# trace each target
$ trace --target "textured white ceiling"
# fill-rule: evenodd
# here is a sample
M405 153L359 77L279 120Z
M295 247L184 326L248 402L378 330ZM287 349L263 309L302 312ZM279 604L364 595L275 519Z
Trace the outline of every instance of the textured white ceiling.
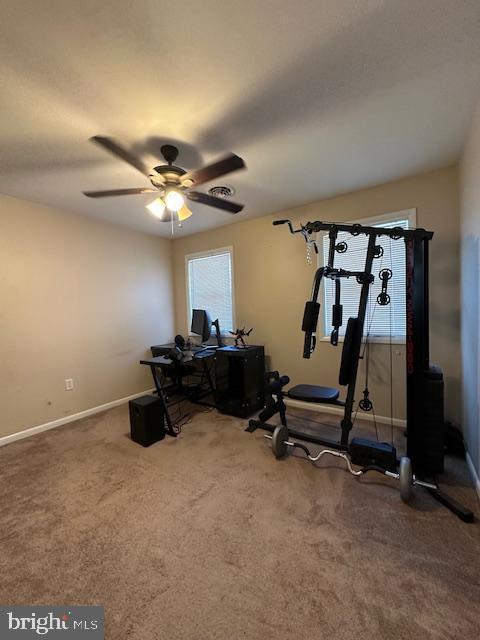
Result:
M244 158L249 168L201 188L225 183L236 187L235 200L246 203L244 211L235 216L192 203L194 214L177 233L187 234L275 211L445 165L458 159L480 83L480 1L474 0L185 0L176 2L157 0L4 0L0 2L0 192L104 219L148 232L169 235L170 225L156 221L143 206L152 196L135 196L92 201L81 194L81 190L147 186L147 178L87 141L95 133L116 137L154 166L161 143L174 142L180 147L179 165L189 168L215 160L231 150Z

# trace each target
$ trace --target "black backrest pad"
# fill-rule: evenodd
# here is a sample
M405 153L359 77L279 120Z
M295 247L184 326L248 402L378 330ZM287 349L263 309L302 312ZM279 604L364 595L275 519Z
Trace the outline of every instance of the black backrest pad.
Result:
M320 308L320 303L311 301L307 301L305 305L305 309L304 314L302 325L302 331L315 333L316 331Z
M344 339L339 376L339 385L348 385L352 377L355 357L359 350L362 336L358 319L350 317L348 321Z

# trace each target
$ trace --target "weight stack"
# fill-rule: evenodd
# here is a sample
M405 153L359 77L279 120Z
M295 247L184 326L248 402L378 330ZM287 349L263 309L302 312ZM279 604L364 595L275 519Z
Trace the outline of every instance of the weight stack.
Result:
M163 404L160 398L150 395L146 395L129 402L131 437L133 441L145 447L149 446L165 437L164 418Z

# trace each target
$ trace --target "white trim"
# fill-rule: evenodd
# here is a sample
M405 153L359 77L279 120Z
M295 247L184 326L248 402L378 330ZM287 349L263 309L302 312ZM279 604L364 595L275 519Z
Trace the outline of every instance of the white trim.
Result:
M37 434L90 416L124 404L141 396L151 394L155 389L150 389L125 397L67 416L58 419L53 421L29 428L6 436L0 437L0 447L15 441L23 439Z
M290 407L308 410L319 413L325 413L343 416L344 411L343 407L336 406L331 404L310 403L289 398L285 398L285 403ZM358 419L374 422L374 416L369 413L358 411ZM376 415L375 418L377 423L382 424L391 425L390 417ZM403 429L406 427L406 420L403 419L393 418L392 422L394 426Z
M337 221L338 224L360 224L364 226L371 226L389 222L399 219L408 219L409 229L416 228L417 212L416 208L409 209L390 212L364 218L343 222ZM391 341L388 336L375 336L373 335L369 337L369 342L373 343L390 344L406 344L406 337L402 336L392 336ZM327 231L323 231L316 234L315 240L318 250L317 267L323 266L324 257L323 242L323 237L329 233ZM322 312L321 325L321 336L316 340L330 342L330 327L326 326L325 308ZM324 281L323 278L320 287L319 297L322 301L325 307L325 296ZM339 336L339 342L343 342L343 336Z
M349 221L344 223L339 221L338 224L353 224L358 223L365 226L371 226L385 222L390 222L394 219L408 219L409 223L409 229L416 228L416 220L417 208L411 208L409 209L387 212L373 216Z
M390 341L388 337L376 336L370 336L368 341L371 343L376 343L398 345L405 345L406 343L405 338L399 337L393 337ZM330 343L330 335L326 336L320 338L319 342L326 342ZM344 336L338 336L338 343L344 343Z
M235 299L235 285L234 262L234 251L233 246L226 246L220 248L187 254L185 256L185 271L186 293L187 327L187 335L191 337L197 336L190 331L191 321L191 314L192 310L190 300L189 264L189 261L195 259L203 257L209 257L221 254L230 253L231 283L232 320L232 330L235 330L236 326ZM227 333L225 333L220 326L222 337L232 337Z
M467 450L466 455L466 459L469 470L479 499L480 501L480 479L475 468L472 460Z

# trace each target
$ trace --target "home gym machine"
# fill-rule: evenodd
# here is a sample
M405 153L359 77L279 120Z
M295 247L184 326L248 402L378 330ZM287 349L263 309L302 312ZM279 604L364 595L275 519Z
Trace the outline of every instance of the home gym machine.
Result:
M406 502L410 501L413 485L423 486L437 500L465 522L473 522L473 513L440 490L435 479L443 471L444 453L443 375L440 369L429 363L428 269L429 243L434 233L421 229L390 228L312 221L295 230L290 220L276 220L273 225L287 225L292 234L301 234L311 249L318 253L314 233L328 232L329 245L327 265L316 270L310 301L306 302L302 326L305 335L303 357L310 358L316 346L316 332L320 309L318 299L322 279L333 280L335 295L332 311L332 329L330 341L333 346L338 346L339 330L343 323L341 297L341 279L354 278L360 287L357 316L348 318L345 332L338 383L347 387L345 402L339 401L339 389L312 385L298 384L287 392L283 389L289 382L288 376L281 376L276 372L268 373L265 407L256 420L250 420L248 432L260 428L270 432L273 452L277 458L284 457L289 450L300 449L314 463L326 454L343 458L349 472L357 476L374 471L399 480L401 498ZM374 262L383 256L384 250L378 240L383 236L389 237L390 242L403 240L405 244L406 304L406 366L407 398L406 455L398 460L394 443L386 443L360 438L350 438L359 361L366 354L362 347L369 295L374 281ZM284 397L311 403L337 405L343 408L340 440L336 441L311 433L288 428ZM344 253L349 249L346 241L337 242L339 232L355 237L363 234L368 239L363 271L352 271L334 267L335 253ZM385 306L391 303L387 285L392 276L392 270L380 268L378 276L382 286L375 305ZM373 407L367 383L357 407L370 412ZM315 456L298 440L326 447ZM277 426L268 422L278 412L281 424ZM369 326L364 347L370 331Z

